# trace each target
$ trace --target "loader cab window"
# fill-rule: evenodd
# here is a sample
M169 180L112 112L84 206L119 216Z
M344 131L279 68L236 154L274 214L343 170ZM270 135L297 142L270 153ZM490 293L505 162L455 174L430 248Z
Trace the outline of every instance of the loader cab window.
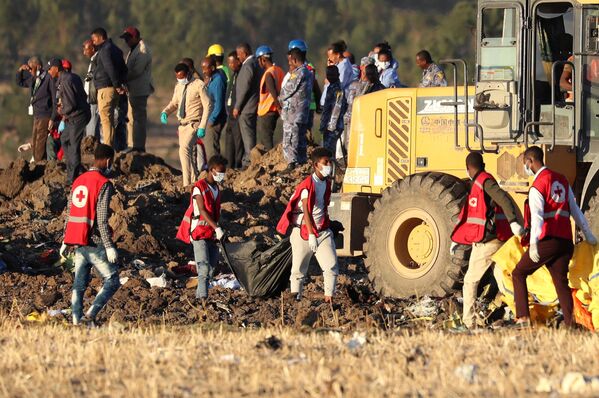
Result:
M482 12L481 40L480 59L480 68L479 81L511 81L518 80L518 53L519 17L517 8L485 8Z
M574 10L570 3L540 4L536 9L535 24L535 39L536 43L535 54L535 97L536 105L551 104L552 67L553 63L557 61L573 61L574 14ZM569 98L568 85L558 83L565 72L564 81L568 81L569 66L565 67L566 71L564 72L564 66L557 66L553 78L553 83L560 86L560 90L556 90L558 95L557 102L563 102Z

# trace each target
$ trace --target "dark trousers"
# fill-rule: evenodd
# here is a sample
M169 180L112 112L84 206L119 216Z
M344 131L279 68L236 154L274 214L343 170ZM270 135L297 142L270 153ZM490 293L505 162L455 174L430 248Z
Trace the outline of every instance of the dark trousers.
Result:
M204 144L206 155L206 164L213 155L221 154L220 142L221 134L225 123L221 122L210 125L207 126L204 138L202 140Z
M241 135L243 142L244 151L242 163L244 167L249 166L250 162L250 152L254 147L256 143L256 118L257 116L255 112L251 113L241 113L238 117L238 122Z
M566 325L571 325L573 321L572 315L573 311L573 300L568 281L568 268L569 262L572 257L574 248L572 241L563 239L553 238L548 238L538 242L538 249L540 260L537 264L530 259L529 251L525 252L520 261L512 272L512 276L516 308L516 316L519 317L529 316L528 293L526 278L544 265L546 265L551 275L558 297L564 317L564 321Z
M242 167L242 160L244 151L243 142L239 126L238 120L231 117L227 120L224 133L225 135L224 149L223 153L228 162L229 167L236 169Z
M277 121L279 116L278 112L269 112L262 116L258 116L257 121L257 144L262 144L267 151L274 147L274 133L277 125Z
M70 186L74 180L82 171L81 158L81 142L85 134L85 128L90 119L90 114L83 114L69 119L65 121L65 128L61 136L61 144L64 149L64 156L66 157L67 171L67 182Z
M50 118L46 117L34 117L32 133L32 139L31 146L32 144L33 157L36 162L46 159L46 142L49 131L48 126Z

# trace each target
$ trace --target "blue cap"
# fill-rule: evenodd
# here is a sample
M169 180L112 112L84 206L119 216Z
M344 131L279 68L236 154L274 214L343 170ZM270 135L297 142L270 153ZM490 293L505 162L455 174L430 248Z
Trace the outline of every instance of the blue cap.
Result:
M303 52L307 52L308 48L306 44L303 40L299 39L295 39L295 40L290 41L288 45L288 49L289 51L295 48L296 48Z
M266 45L262 45L258 47L255 54L256 58L258 58L264 55L273 53L272 49L268 46Z

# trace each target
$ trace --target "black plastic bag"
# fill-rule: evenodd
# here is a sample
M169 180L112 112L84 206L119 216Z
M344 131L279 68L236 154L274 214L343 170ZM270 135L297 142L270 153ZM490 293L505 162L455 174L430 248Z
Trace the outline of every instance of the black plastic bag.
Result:
M287 288L288 283L291 272L292 256L291 245L288 237L280 242L269 248L254 241L234 243L221 244L221 250L226 261L242 287L253 297L268 297L278 295Z

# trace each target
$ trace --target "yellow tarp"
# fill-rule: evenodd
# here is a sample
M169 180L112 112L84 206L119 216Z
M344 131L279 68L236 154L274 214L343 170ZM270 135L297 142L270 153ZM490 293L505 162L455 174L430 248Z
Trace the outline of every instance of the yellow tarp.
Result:
M589 306L588 310L593 314L593 323L595 328L599 328L599 246L592 246L585 242L581 242L575 246L573 258L570 263L570 270L569 275L570 287L581 290L576 295L582 303ZM557 294L548 270L543 266L527 278L532 320L543 321L554 314L558 303ZM493 260L502 272L503 280L498 282L499 288L503 295L503 300L511 310L515 312L514 294L511 274L513 270L525 251L521 245L519 237L514 236L503 245L493 256Z

